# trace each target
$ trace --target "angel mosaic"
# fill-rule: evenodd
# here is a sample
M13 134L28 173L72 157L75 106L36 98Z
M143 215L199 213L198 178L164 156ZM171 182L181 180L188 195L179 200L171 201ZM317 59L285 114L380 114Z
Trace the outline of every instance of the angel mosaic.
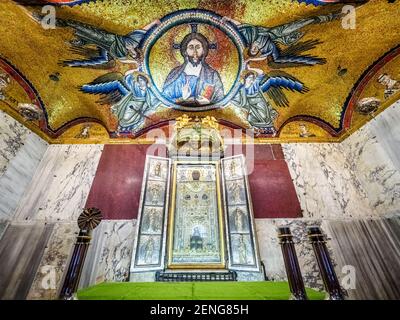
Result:
M265 92L277 107L289 107L289 102L283 89L304 93L310 90L299 79L283 71L274 69L292 66L310 66L326 63L325 59L303 53L316 47L320 42L316 40L299 41L305 33L299 30L310 24L318 24L331 21L338 18L342 14L329 14L303 19L275 27L269 28L244 24L228 18L224 18L237 25L246 42L248 58L245 62L246 70L243 75L243 82L237 95L233 98L232 103L244 111L248 122L254 129L257 134L276 134L274 123L279 114L264 95ZM262 69L249 67L252 61L265 61L268 68L273 69L266 72ZM279 46L287 46L282 51Z
M111 104L111 110L117 117L119 122L117 132L136 132L143 124L146 118L153 114L160 103L149 84L149 79L145 74L129 72L124 76L119 73L109 73L96 79L92 82L81 87L82 92L101 95L100 104Z
M152 27L160 23L158 19L139 30L135 30L125 35L118 35L96 27L76 21L70 20L57 19L57 26L62 27L68 27L74 30L75 38L70 41L71 47L71 51L83 57L85 59L67 60L63 61L63 66L76 67L86 67L93 68L108 69L115 66L117 60L123 63L136 64L137 66L142 58L139 48L138 50L139 45L147 31Z
M311 40L300 42L298 41L306 34L300 30L308 25L325 23L341 17L343 13L330 13L330 14L301 19L293 22L273 27L268 27L256 26L248 24L244 24L224 16L224 19L235 24L246 41L249 56L248 61L264 61L271 67L278 67L298 65L307 65L311 66L317 64L323 64L327 61L325 59L309 55L303 53L312 49L321 42L317 40ZM279 45L286 46L282 51Z
M117 133L136 133L143 125L145 120L152 114L159 104L152 90L148 76L141 71L142 55L138 47L147 31L155 25L160 24L159 20L153 22L139 30L135 30L125 35L118 35L82 22L70 20L57 19L57 27L73 28L75 38L70 43L72 52L83 57L82 59L74 59L62 61L62 66L101 69L115 68L117 62L129 65L130 69L124 74L117 72L111 72L97 78L92 82L81 87L81 91L91 94L96 94L101 96L99 103L103 105L111 105L111 111L118 119ZM34 16L38 20L42 19L38 16Z
M285 90L303 93L309 91L302 81L280 69L286 67L314 66L324 64L327 60L307 53L321 44L319 40L300 41L305 33L304 28L311 25L317 25L329 22L342 17L342 12L304 18L277 26L268 27L246 24L212 12L199 9L193 10L189 9L174 12L141 28L122 35L113 33L97 27L77 21L57 19L57 26L72 29L75 37L70 41L71 51L82 58L61 61L63 66L72 67L103 69L112 71L80 87L81 91L90 94L100 95L100 104L109 105L111 113L115 116L118 123L116 135L128 133L137 134L146 125L153 122L153 114L158 112L158 106L183 110L205 111L230 105L235 106L245 123L252 127L257 134L276 134L275 121L279 115L278 108L290 106ZM157 47L162 51L152 51L158 42L169 41ZM237 54L238 60L221 58ZM150 61L150 57L159 57L162 60ZM227 76L236 73L236 78ZM258 61L258 69L253 66ZM164 37L169 31L171 36ZM174 55L177 50L181 54Z

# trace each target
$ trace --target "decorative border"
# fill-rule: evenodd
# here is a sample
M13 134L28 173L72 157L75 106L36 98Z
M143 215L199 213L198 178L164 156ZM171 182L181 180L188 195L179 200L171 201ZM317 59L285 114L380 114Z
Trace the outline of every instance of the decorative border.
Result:
M361 94L370 81L385 65L396 57L400 54L400 44L394 48L390 50L382 56L369 67L361 76L357 81L353 88L349 94L346 100L342 115L343 128L340 133L343 133L343 130L351 128L350 127L353 113L357 102Z
M223 210L221 200L222 194L221 196L219 169L220 161L174 161L173 168L173 175L170 214L168 226L168 258L167 267L171 269L226 269L225 252L224 233L224 229ZM174 240L173 232L174 228L174 223L176 199L176 178L177 172L176 167L181 164L185 164L206 165L215 165L216 178L215 182L216 186L217 205L219 229L220 247L221 263L207 264L177 264L172 263L173 240Z
M288 119L282 124L278 130L276 137L279 137L280 134L285 125L294 121L307 121L317 125L328 132L331 136L340 138L340 136L344 135L350 127L354 110L359 97L372 78L389 62L400 54L400 44L387 52L366 69L353 86L346 100L341 112L340 120L340 124L338 128L336 128L324 120L317 117L306 115L297 115Z
M98 0L14 0L20 4L24 5L37 6L51 5L58 6L67 6L71 7L82 4L91 2L95 2Z
M79 117L67 122L57 129L53 130L48 123L48 116L45 104L44 103L38 92L31 82L25 77L23 73L18 70L14 65L3 57L0 57L0 67L17 82L26 93L29 98L31 99L31 103L36 105L38 107L43 111L44 117L39 121L39 125L38 129L46 134L51 138L57 138L68 129L78 124L83 123L92 122L97 123L105 127L107 132L109 132L105 126L103 122L95 118L89 117ZM13 108L12 108L12 111L19 112Z
M297 2L302 3L306 3L304 4L309 5L311 4L315 6L320 6L332 4L337 4L356 3L364 3L368 1L369 0L297 0Z
M222 180L225 208L225 217L226 239L228 246L228 261L229 269L243 271L260 272L259 254L258 243L256 236L254 218L254 212L253 212L251 196L248 179L248 175L246 165L245 156L242 154L233 156L221 159ZM242 178L236 180L242 180L245 191L247 211L248 213L249 234L251 239L252 247L252 253L255 261L254 265L243 265L233 264L233 250L232 246L230 226L229 219L228 196L228 191L226 185L225 162L235 159L239 159L241 166L242 174Z
M147 31L140 45L140 49L144 52L144 65L145 73L149 75L156 95L163 105L179 110L195 112L204 111L223 108L228 105L239 89L240 85L240 75L244 69L244 64L243 51L245 46L243 38L236 26L229 21L222 23L222 16L211 11L200 9L186 9L170 13L160 19L161 24L158 26L154 26ZM236 46L239 57L239 64L235 82L223 99L214 105L209 106L189 107L178 105L166 99L159 91L153 79L149 65L149 58L152 47L162 35L169 30L176 26L190 23L198 23L210 25L224 32Z
M138 220L133 248L134 248L131 264L130 271L132 273L147 271L151 271L160 270L164 269L165 258L166 242L167 221L168 219L169 197L171 162L172 161L168 158L152 156L146 156L145 167L142 183ZM137 265L138 256L137 255L139 251L139 239L141 235L141 231L143 214L147 190L150 166L152 162L157 160L160 161L167 162L167 168L165 181L161 180L165 183L164 204L163 209L163 215L161 232L159 259L159 264L155 265Z

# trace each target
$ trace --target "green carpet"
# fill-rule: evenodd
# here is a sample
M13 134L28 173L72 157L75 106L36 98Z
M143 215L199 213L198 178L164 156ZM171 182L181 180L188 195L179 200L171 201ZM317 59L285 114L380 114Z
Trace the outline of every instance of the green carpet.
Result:
M159 282L147 283L123 282L121 283L103 283L78 291L78 299L83 300L288 300L290 296L289 286L287 282L179 282L175 283ZM326 294L308 288L306 289L309 300L323 300Z

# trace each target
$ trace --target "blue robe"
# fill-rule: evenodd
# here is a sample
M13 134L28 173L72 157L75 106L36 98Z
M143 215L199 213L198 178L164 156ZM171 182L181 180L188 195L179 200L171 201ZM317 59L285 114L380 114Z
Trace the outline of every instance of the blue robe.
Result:
M189 85L191 89L191 96L186 100L191 100L193 101L201 97L204 97L206 90L212 88L209 92L211 95L207 97L211 104L216 103L222 100L224 96L224 88L220 76L217 71L212 68L206 63L202 63L202 68L198 77L196 76L189 76L184 73L184 71L186 64L180 66L173 69L166 78L163 89L163 96L168 100L175 103L182 103L186 102L182 98L182 89L188 78L189 80Z

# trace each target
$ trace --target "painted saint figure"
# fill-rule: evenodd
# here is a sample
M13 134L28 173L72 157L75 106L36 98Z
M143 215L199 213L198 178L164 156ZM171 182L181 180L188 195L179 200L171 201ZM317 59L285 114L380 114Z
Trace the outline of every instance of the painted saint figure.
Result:
M200 33L192 32L185 36L180 45L180 52L184 60L183 64L173 69L168 75L164 83L163 90L163 96L170 101L178 104L195 106L213 104L223 99L224 95L224 88L219 73L206 63L206 59L210 46L206 37Z
M247 258L247 247L246 243L242 234L241 234L238 241L238 245L239 261L240 264L246 264L248 263Z
M248 67L248 71L244 76L244 82L241 86L238 93L232 101L236 106L243 108L247 116L247 120L257 133L275 133L274 122L278 115L278 113L265 98L261 87L265 77L263 70L255 68Z
M190 238L190 249L199 250L201 250L203 247L203 239L201 236L200 231L198 227L194 227L192 234Z
M230 163L229 168L231 178L232 177L234 177L238 175L237 170L237 166L238 168L237 162L234 160L233 159Z
M157 204L161 199L161 186L157 184L154 184L149 187L149 189L150 197L153 204Z
M149 237L146 242L142 245L141 250L141 255L145 264L150 264L152 261L155 244L153 238Z
M300 123L299 125L299 129L300 131L299 136L303 138L311 137L315 137L315 134L309 132L308 129L304 123Z
M241 188L239 183L237 182L232 182L229 187L229 191L231 196L232 202L236 203L240 203L241 201Z
M384 96L385 99L389 98L389 97L395 93L400 90L400 81L398 81L394 79L390 78L392 77L386 73L379 75L377 82L385 87Z
M160 162L156 162L155 166L154 167L154 176L157 177L161 177L161 164Z
M144 231L147 232L159 232L160 230L160 223L159 218L160 218L156 209L155 208L151 208L153 209L150 209L147 215L145 215L144 222Z
M235 231L240 232L244 231L245 214L244 213L240 208L236 208L233 213L233 215L234 227Z
M117 103L112 106L111 110L117 117L119 121L118 126L118 132L125 132L134 131L140 128L144 121L156 108L159 104L158 100L155 96L149 84L148 78L143 74L139 74L135 76L132 74L127 74L125 77L125 83L131 91Z

